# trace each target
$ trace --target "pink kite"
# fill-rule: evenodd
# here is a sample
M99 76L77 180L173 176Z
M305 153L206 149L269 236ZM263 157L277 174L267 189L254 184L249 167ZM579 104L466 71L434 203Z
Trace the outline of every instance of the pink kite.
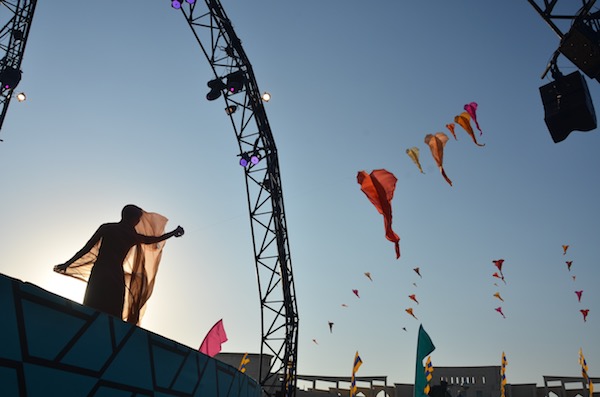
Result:
M473 130L470 123L470 115L466 112L464 112L459 115L455 117L454 121L460 125L471 137L474 142L477 146L485 146L485 144L482 144L478 143Z
M446 124L446 127L451 133L455 139L456 141L457 139L457 137L455 131L455 124L453 123L448 123L450 124Z
M571 270L571 268L573 261L566 261L567 266L569 271Z
M494 309L496 310L496 311L500 313L503 317L504 318L506 318L503 312L502 313L502 308L500 307L498 307Z
M562 245L563 251L563 255L566 255L567 251L569 247L569 245Z
M471 102L471 103L464 105L464 110L468 113L475 123L476 124L476 128L480 131L480 135L482 135L482 131L478 123L476 115L476 112L478 105L476 102Z
M360 298L359 293L360 292L356 289L352 289L352 292L359 298Z
M448 139L447 135L443 133L439 132L434 135L430 134L426 135L424 142L430 147L432 155L438 166L440 170L442 175L448 183L452 186L452 182L447 176L444 170L443 165L443 153L444 147Z
M580 312L582 313L584 322L586 322L586 319L589 312L589 309L581 309Z
M202 343L199 349L200 352L211 357L213 357L221 351L221 345L228 340L226 333L224 329L222 319L213 326L207 334Z
M413 317L418 320L416 316L415 316L412 308L408 308L404 310Z
M418 304L419 304L418 299L417 301L416 296L415 294L411 294L410 296L409 294L409 298L416 302Z
M423 278L422 277L420 273L420 269L421 268L417 267L413 269L419 276L419 277Z
M577 295L579 303L581 301L581 297L583 292L583 290L578 290L580 291L575 291L576 296Z
M371 275L371 273L369 272L365 272L364 275L371 281L373 281Z
M361 189L378 211L384 218L384 225L387 239L395 244L396 259L400 258L400 249L399 244L400 238L392 229L392 211L391 202L393 197L397 179L393 174L384 169L379 169L371 172L370 176L364 171L359 171L357 177L357 182L361 185Z
M497 298L501 301L504 301L502 297L501 297L499 292L497 292L492 295Z

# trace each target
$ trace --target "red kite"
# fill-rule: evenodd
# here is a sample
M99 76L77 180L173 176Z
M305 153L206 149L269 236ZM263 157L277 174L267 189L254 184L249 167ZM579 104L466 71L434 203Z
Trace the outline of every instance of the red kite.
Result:
M457 139L455 131L455 124L453 123L448 123L450 124L446 124L446 127L451 133L455 139L456 141Z
M504 318L506 318L503 312L502 313L502 308L500 307L498 307L494 309L496 310L496 311L500 313L503 317Z
M570 271L572 264L573 261L566 261L567 266L569 271Z
M359 298L360 298L359 293L360 292L356 289L352 289L352 292Z
M493 277L499 278L500 279L506 284L506 282L503 275L502 275L497 272L495 272L494 274L493 272Z
M430 134L426 135L424 142L430 147L432 155L438 166L440 170L442 175L448 183L452 186L452 182L447 176L444 170L443 165L443 150L448 138L446 134L439 132L434 135Z
M415 294L411 294L410 296L409 294L409 298L416 302L418 304L419 304L418 299L417 301L416 296Z
M482 144L478 143L473 130L471 126L470 121L471 117L470 116L467 112L464 112L459 115L455 117L454 121L460 125L471 137L474 142L477 146L485 146L485 144Z
M493 296L499 299L499 300L504 301L502 297L501 297L499 292L496 292Z
M576 296L577 295L579 303L581 301L581 297L583 292L583 290L578 290L580 291L575 291Z
M392 212L391 201L392 201L397 179L393 174L384 169L379 169L371 172L370 176L364 171L359 171L357 177L357 182L361 185L361 189L378 211L384 218L384 225L387 239L395 244L396 259L400 258L400 249L399 244L400 238L392 229Z
M589 309L581 309L580 312L582 313L584 322L586 322L586 319L589 312Z
M417 267L413 269L419 276L419 277L423 278L422 277L420 273L420 269L421 268Z
M424 172L420 163L419 158L419 150L417 147L413 147L406 150L407 155L411 158L416 165L422 174Z
M371 273L369 272L365 272L364 275L371 281L373 281L371 277Z
M478 123L476 115L476 112L478 105L476 102L471 102L471 103L464 105L464 110L468 113L475 123L476 124L476 128L480 131L480 135L482 135L482 131Z
M334 323L330 321L328 323L330 331L331 334L332 332L332 330Z
M413 317L418 320L416 316L415 316L412 308L408 308L404 310Z
M563 251L563 255L566 255L566 253L569 247L569 245L562 245Z

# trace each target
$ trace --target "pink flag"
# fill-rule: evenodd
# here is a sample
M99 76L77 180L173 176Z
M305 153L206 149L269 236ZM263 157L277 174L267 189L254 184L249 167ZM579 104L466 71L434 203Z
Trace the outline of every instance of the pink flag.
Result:
M207 334L204 339L199 349L200 352L209 356L213 357L221 351L221 345L228 340L223 325L222 319L215 324Z

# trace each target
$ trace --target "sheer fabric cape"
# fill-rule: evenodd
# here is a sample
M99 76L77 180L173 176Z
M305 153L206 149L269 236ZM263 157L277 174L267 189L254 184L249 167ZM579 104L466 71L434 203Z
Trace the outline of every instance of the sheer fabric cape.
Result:
M139 244L131 248L123 264L126 290L122 319L130 323L140 324L146 308L146 304L152 293L162 254L166 240L155 244ZM90 276L91 270L96 260L102 240L100 240L92 249L72 264L63 272L59 273L87 282ZM168 218L156 213L150 213L143 211L140 221L135 228L138 234L150 236L158 236L163 235Z

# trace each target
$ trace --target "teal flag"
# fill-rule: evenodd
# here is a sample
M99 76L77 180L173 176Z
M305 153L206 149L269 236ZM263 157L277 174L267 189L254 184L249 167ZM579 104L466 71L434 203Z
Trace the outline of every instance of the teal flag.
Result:
M435 347L429 336L422 326L420 324L418 335L415 376L414 389L413 397L422 397L426 396L424 390L427 384L427 381L425 373L425 368L423 364L424 359L435 350Z

